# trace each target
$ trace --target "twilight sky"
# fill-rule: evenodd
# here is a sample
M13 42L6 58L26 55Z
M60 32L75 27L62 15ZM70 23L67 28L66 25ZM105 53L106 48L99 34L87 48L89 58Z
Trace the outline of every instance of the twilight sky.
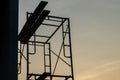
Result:
M48 1L48 5L45 8L51 10L51 15L66 17L69 17L71 22L72 45L73 51L73 58L74 66L75 80L120 80L120 0L45 0ZM26 20L26 13L27 11L31 12L35 11L34 10L41 0L19 0L19 31L20 31ZM23 78L20 79L24 79L24 76Z

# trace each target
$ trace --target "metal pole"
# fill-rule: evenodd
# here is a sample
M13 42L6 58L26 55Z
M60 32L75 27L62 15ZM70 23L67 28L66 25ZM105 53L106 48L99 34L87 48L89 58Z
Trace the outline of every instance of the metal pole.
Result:
M45 68L46 63L45 54L46 53L45 48L45 43L43 47L44 55L44 72L46 72L46 66Z
M27 80L29 80L29 77L28 79L29 76L28 77L29 72L29 43L27 43Z
M73 64L72 53L72 49L71 38L70 25L70 20L68 18L68 22L69 34L69 41L70 47L70 51L71 63L71 68L72 80L74 80L74 75L73 68Z
M51 66L52 68L51 62L51 53L50 49L51 51L51 47L50 43L48 43L49 45L49 58L50 56L49 60L50 68L50 74L51 74L52 71ZM51 80L52 80L52 76L50 75L50 79Z
M30 79L28 78L29 76L28 77L29 71L29 42L27 42L27 77L26 75L27 79L28 80ZM29 17L28 12L27 11L26 15L27 21Z

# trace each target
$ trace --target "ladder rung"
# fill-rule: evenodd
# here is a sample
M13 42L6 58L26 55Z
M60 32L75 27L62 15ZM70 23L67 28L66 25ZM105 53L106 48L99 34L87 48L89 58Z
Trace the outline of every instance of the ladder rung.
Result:
M50 65L45 65L45 67L50 67Z
M63 46L70 47L70 45L66 45L66 44Z
M36 54L34 53L27 53L30 54Z
M45 54L45 56L51 56L49 54Z
M70 33L68 32L62 32L65 33Z

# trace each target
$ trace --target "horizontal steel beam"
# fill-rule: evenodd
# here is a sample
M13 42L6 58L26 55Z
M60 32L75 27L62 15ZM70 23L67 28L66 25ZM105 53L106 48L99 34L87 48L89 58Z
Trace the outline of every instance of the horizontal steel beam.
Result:
M67 75L49 75L52 77L56 77L67 78L67 77L71 78L73 76ZM33 76L41 76L43 74L35 74L31 73L28 75Z

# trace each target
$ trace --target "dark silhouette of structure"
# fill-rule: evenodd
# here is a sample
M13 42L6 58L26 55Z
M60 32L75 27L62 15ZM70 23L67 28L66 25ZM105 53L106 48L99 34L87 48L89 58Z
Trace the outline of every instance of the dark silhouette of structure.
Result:
M1 6L2 6L1 9L2 7L1 12L1 23L0 28L1 26L0 33L1 34L0 41L1 41L0 46L0 62L1 60L0 65L0 75L1 73L0 78L2 80L17 80L17 74L18 76L17 69L17 59L18 55L17 52L18 54L17 50L18 40L17 41L18 33L18 0L4 0L0 2Z
M49 2L43 1L41 1L39 5L37 7L33 13L31 13L27 12L27 21L24 26L19 35L18 34L18 39L20 43L19 46L20 46L18 52L19 50L20 56L20 61L18 62L19 74L21 73L21 62L22 56L26 59L27 63L27 80L57 80L61 79L68 80L74 80L73 66L72 57L72 50L71 39L70 26L70 22L69 18L60 17L56 16L53 16L49 15L50 11L48 10L44 10L44 8L47 4ZM31 72L30 68L32 64L30 64L32 54L33 55L37 55L37 53L43 54L44 55L39 57L43 57L43 60L44 64L40 63L38 64L43 65L43 72L39 72L38 74L33 72ZM57 68L59 61L60 59L61 61L60 66L63 66L62 62L66 65L67 69L65 73L63 68L62 67L64 73L56 73ZM25 45L26 47L26 52L27 56L26 57L23 55L23 51ZM58 43L60 43L58 48L59 51L52 50L55 49ZM55 38L55 40L53 40L53 37L58 37L56 36L62 37L59 39ZM42 48L42 51L38 51L38 48ZM47 29L47 28L49 28L49 30L47 31L43 31ZM56 57L56 61L52 58ZM53 47L54 43L56 44L54 48ZM41 32L37 30L40 30L43 29ZM56 33L58 32L59 34ZM32 52L31 50L32 47ZM43 34L44 33L46 34ZM59 36L60 35L62 36Z

